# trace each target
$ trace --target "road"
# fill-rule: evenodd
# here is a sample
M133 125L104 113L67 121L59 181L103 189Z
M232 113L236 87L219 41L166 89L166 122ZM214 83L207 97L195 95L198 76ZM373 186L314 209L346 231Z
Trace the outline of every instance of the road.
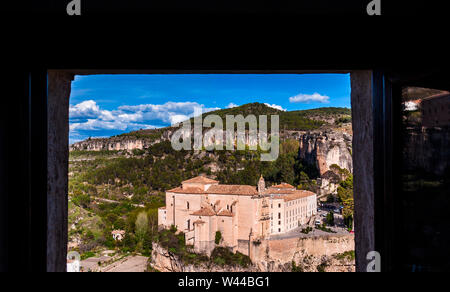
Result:
M113 200L103 198L95 197L91 197L95 200L108 203L115 203L119 204L122 202ZM130 204L135 207L145 208L145 205L139 204Z

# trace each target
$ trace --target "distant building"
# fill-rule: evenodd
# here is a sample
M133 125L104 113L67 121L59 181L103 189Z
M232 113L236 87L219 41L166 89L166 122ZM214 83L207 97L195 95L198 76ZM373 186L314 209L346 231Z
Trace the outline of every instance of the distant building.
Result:
M175 225L179 231L185 232L186 244L193 245L196 251L210 253L215 246L215 235L218 230L221 234L222 240L220 244L241 252L248 255L250 242L256 242L273 234L281 234L307 223L310 218L316 214L317 207L316 194L309 191L297 190L292 186L285 183L267 188L261 176L257 187L246 185L221 185L218 181L199 176L182 182L182 186L166 191L166 206L158 209L158 224L166 228Z
M422 113L422 120L423 126L430 128L435 127L442 127L450 125L450 94L447 92L442 92L444 93L437 94L424 98L421 103Z
M113 230L111 233L114 240L116 241L120 241L124 238L125 234L125 231L123 230Z

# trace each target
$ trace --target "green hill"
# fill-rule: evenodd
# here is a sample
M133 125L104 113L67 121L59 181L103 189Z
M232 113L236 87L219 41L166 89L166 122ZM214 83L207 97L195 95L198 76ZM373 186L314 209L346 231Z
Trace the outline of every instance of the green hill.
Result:
M205 113L204 112L203 117L212 114L217 115L222 118L224 130L226 127L226 116L231 115L235 116L240 114L246 117L252 114L256 116L267 115L268 119L268 128L270 131L271 121L270 115L279 115L280 121L280 129L283 130L309 131L318 129L326 125L333 125L339 123L351 122L351 111L349 108L329 107L325 107L307 110L283 111L270 107L262 103L255 102L228 109L222 109ZM160 138L167 129L171 129L173 127L167 127L165 128L140 130L122 134L116 137L133 137L139 139L155 140ZM193 123L195 119L191 118L191 123Z
M313 130L317 129L324 125L328 124L327 120L332 119L336 121L344 117L348 117L346 121L351 121L351 111L349 108L327 107L319 108L308 110L286 111L282 111L268 106L262 103L255 102L228 109L223 109L209 112L203 115L214 114L220 116L224 122L224 129L226 126L226 115L233 115L235 116L240 114L245 117L251 114L256 116L263 115L268 115L268 126L270 130L270 115L279 115L280 119L280 129L304 131ZM192 118L190 122L194 122Z

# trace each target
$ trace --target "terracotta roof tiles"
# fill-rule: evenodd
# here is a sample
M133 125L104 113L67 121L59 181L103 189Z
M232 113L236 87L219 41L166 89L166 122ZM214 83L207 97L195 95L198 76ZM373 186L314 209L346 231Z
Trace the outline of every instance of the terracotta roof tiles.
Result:
M309 191L303 190L297 190L292 193L293 194L288 194L284 196L283 197L284 201L290 201L302 198L304 198L315 195L314 193Z
M289 184L285 183L283 183L269 187L272 188L280 188L280 189L282 188L295 189L295 187Z
M204 208L204 207L192 213L191 214L191 215L202 216L213 216L217 214L213 211L213 210L209 208Z
M177 187L166 191L169 192L179 193L192 194L204 194L205 192L203 189L195 187L187 187L183 189L182 187Z
M233 213L231 211L227 210L222 210L216 215L221 216L225 216L232 217L233 215Z
M222 194L243 195L249 195L253 196L258 194L256 187L251 186L247 185L211 185L207 191L208 194Z
M218 183L218 181L211 179L208 178L203 176L198 176L184 181L181 183L200 183L209 184Z

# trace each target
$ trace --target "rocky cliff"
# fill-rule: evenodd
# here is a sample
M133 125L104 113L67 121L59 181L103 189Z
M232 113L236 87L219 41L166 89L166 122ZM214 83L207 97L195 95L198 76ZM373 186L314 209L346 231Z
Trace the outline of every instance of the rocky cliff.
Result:
M169 139L172 134L174 130L172 128L168 128L163 131L159 130L144 130L139 132L147 131L143 134L137 132L133 132L128 134L110 137L108 138L92 138L72 144L69 149L71 151L77 150L96 151L102 151L106 150L113 151L126 150L143 149L148 148L153 145Z
M331 165L335 164L342 168L353 172L352 153L351 155L352 147L352 135L345 132L335 131L328 130L330 131L322 131L308 132L301 135L299 140L300 142L300 157L307 163L317 167L321 176L329 170Z
M183 263L179 258L157 244L153 244L152 258L151 263L152 267L163 272L275 272L292 272L294 263L297 269L306 272L326 271L327 272L350 272L355 270L354 254L352 255L354 248L354 236L352 235L336 236L293 238L276 240L263 240L260 245L252 247L252 265L245 268L240 266L221 266L208 262L195 265Z
M158 136L156 133L144 135L139 134L133 135L133 133L105 138L92 138L70 145L70 151L78 150L93 151L102 151L106 150L113 151L131 150L138 149L146 149L157 143L164 141L170 140L173 134L178 129L174 128L164 128L158 130ZM225 149L227 137L226 131L210 129L203 129L202 132L204 146L214 145L216 142L216 137L222 136L223 145ZM257 132L253 132L249 136L249 132L247 129L246 131L244 143L249 146L257 146L261 135ZM280 134L281 139L298 139L303 132L299 131L282 131ZM237 132L233 133L234 144L236 145L237 137ZM191 137L194 137L194 129L191 129ZM260 138L268 139L266 135Z

